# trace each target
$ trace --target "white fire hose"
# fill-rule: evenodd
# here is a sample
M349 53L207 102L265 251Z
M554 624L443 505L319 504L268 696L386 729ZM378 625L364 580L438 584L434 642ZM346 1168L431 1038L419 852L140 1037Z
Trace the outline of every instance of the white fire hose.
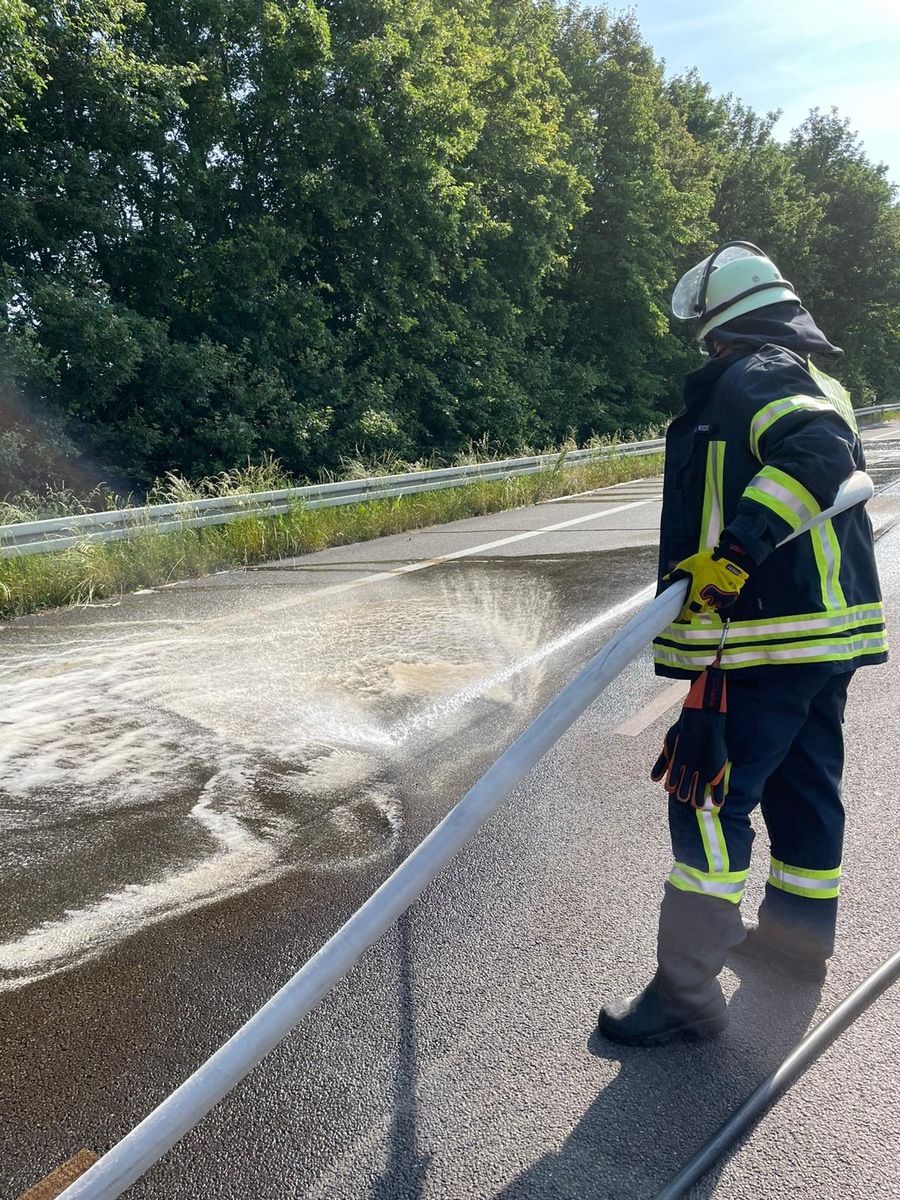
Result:
M304 966L251 1018L193 1074L91 1168L61 1193L60 1200L115 1200L226 1096L324 997L419 896L589 705L680 613L688 585L683 579L665 590L620 630L529 726L408 857ZM849 508L869 500L875 491L867 474L857 471L843 483L832 506L784 540L789 541Z

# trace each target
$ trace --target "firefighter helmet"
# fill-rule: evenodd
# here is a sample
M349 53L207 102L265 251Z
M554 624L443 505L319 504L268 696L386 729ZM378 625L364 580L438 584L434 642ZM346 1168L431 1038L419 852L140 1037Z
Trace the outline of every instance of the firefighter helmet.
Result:
M748 241L727 242L690 270L679 281L672 296L672 312L681 320L700 318L696 337L701 342L716 328L737 317L766 306L784 301L799 301L791 283L783 278L774 263L757 247Z

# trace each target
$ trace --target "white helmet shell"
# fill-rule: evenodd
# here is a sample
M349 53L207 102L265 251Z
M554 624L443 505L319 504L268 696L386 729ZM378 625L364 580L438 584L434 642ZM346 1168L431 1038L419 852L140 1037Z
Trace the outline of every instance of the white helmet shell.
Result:
M700 318L700 323L696 337L701 342L714 329L737 317L766 306L788 300L800 302L790 283L782 277L774 263L756 246L747 242L731 242L722 246L683 276L676 287L672 299L672 313L679 319Z

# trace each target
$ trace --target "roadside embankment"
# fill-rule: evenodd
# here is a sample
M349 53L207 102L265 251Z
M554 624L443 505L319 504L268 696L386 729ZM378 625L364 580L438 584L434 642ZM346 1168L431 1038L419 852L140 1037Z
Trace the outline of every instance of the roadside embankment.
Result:
M300 505L283 515L235 520L226 524L159 533L148 530L118 542L82 542L64 551L0 560L0 618L8 619L44 609L110 600L135 590L342 545L536 503L661 473L662 453L635 457L613 453L593 462L567 467L564 457L551 469L498 481L481 481L453 488L340 507L308 509Z

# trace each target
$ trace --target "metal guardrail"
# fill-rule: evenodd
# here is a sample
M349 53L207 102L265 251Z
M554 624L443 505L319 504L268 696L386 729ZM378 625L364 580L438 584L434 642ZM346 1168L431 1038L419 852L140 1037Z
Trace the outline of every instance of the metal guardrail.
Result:
M77 545L120 540L150 531L163 532L280 515L299 507L310 509L362 503L460 486L477 481L501 481L515 476L538 472L558 465L575 466L617 454L639 457L664 450L664 438L575 451L516 458L474 465L299 487L288 489L94 513L0 526L0 559L63 550ZM855 410L858 418L895 410L898 405L882 405Z
M558 465L575 466L617 454L639 457L664 450L664 438L591 449L502 460L488 463L270 491L71 516L0 526L0 559L63 550L77 545L119 540L150 531L163 532L280 515L299 507L310 509L362 503L460 486L477 481L501 481L515 476L538 472ZM882 405L855 410L858 418L895 410L897 405Z
M158 532L220 524L239 519L268 517L283 514L297 508L312 509L362 503L460 486L474 482L497 481L550 469L556 465L575 466L614 455L641 456L663 451L664 438L650 441L627 443L598 448L501 460L487 463L315 485L258 493L221 497L65 517L0 526L0 558L64 550L78 544L114 541L150 531Z
M496 811L531 770L612 681L679 615L688 588L686 579L672 584L636 614L550 703L375 892L296 974L197 1070L115 1146L60 1194L59 1200L115 1200L169 1150L270 1053L304 1017L308 1015L417 898ZM832 506L798 528L778 545L783 545L848 508L869 500L875 491L870 477L857 471L842 484ZM655 590L652 585L607 614L612 621Z

